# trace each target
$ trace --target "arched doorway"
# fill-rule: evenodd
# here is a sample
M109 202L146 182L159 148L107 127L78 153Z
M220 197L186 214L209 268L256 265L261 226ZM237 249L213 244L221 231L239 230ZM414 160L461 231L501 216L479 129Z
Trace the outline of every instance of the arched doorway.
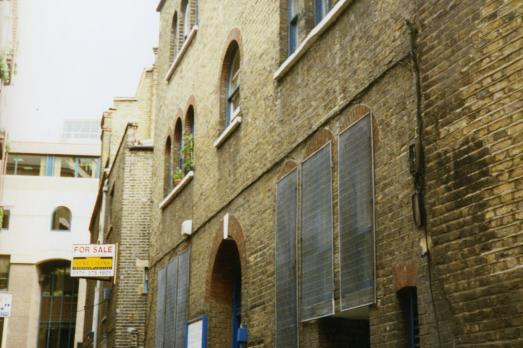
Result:
M241 267L240 256L237 244L233 239L226 239L221 242L217 251L212 269L210 292L210 311L209 315L210 327L210 346L219 347L226 347L239 348L236 335L238 329L242 321L241 312Z

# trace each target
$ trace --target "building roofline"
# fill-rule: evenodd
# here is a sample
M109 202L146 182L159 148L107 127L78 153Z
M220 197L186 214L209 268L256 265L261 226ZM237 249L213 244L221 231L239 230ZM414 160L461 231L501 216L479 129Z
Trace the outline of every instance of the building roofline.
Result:
M157 6L156 11L159 12L161 11L166 1L167 0L160 0Z

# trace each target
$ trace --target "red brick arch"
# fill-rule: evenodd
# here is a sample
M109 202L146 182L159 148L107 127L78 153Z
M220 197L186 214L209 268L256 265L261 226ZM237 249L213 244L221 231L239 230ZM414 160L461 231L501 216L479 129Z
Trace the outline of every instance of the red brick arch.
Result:
M376 119L372 116L372 112L369 106L363 104L359 104L352 107L348 113L346 117L341 118L340 123L340 131L344 130L367 115L371 116L372 125L373 133L373 138L374 146L377 146L379 143L379 128L377 124Z
M192 94L188 99L185 106L183 114L184 119L183 120L183 128L186 133L189 129L189 124L188 126L189 121L188 116L189 111L192 107L193 115L193 127L195 122L196 114L196 98Z
M327 128L323 128L316 132L308 141L305 149L304 158L306 158L326 144L330 142L334 142L335 137L331 131ZM335 150L335 146L333 146L332 149L333 153Z
M234 240L239 253L242 274L244 275L246 270L246 253L245 240L242 228L238 220L233 215L229 214L228 240ZM216 259L220 246L224 240L223 235L223 219L222 219L219 227L214 234L211 250L209 254L208 269L207 267L206 295L209 299L211 293L212 279L212 275Z
M186 116L189 109L192 106L195 113L196 113L196 99L194 95L191 95L188 99L185 106L183 115Z
M278 171L278 175L277 176L278 180L279 180L285 176L298 167L298 165L299 165L297 161L290 159L284 161L284 163Z

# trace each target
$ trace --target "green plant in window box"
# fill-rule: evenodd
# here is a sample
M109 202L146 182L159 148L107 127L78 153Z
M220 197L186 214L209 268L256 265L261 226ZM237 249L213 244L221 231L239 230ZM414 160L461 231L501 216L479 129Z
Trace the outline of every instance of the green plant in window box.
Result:
M4 55L0 55L0 80L2 80L4 82L8 82L9 78L9 67L6 62L5 56Z
M175 185L175 186L179 184L182 180L184 176L184 173L182 169L180 168L176 168L173 174L173 181Z
M194 138L193 134L189 133L189 134L184 135L182 151L183 156L184 160L183 165L183 170L184 174L186 174L190 171L194 170L193 156L194 142Z
M2 53L4 54L0 54L0 80L4 82L4 84L8 85L10 76L9 71L9 66L7 63L7 58L9 55L9 53Z

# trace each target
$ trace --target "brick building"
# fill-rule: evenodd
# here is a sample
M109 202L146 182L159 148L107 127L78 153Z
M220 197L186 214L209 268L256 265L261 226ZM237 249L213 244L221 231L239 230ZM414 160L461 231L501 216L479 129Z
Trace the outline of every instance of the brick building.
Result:
M152 141L148 140L153 135L150 127L152 118L153 88L155 73L153 67L144 71L135 97L115 98L113 107L104 113L102 119L102 159L105 166L104 174L101 179L96 203L90 222L91 243L118 244L117 279L113 281L88 280L87 289L84 347L144 347L147 295L147 277L150 224L152 168Z
M522 79L523 55L522 36L523 2L486 0L436 1L329 0L233 1L162 0L158 5L161 23L154 97L151 211L140 218L150 222L149 268L150 278L145 337L146 347L183 347L187 339L198 337L195 323L200 323L208 347L238 347L238 328L246 327L249 347L429 347L522 346L522 316L522 156L523 146Z

